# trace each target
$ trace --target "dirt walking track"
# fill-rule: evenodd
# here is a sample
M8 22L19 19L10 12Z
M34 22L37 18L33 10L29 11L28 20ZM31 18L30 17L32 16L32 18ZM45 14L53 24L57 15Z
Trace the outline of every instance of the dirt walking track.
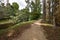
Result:
M25 30L24 31L20 37L20 35L16 38L12 39L15 40L47 40L45 34L44 36L44 31L42 27L41 27L39 22L37 21L38 22L33 22L35 23L31 24L31 27Z

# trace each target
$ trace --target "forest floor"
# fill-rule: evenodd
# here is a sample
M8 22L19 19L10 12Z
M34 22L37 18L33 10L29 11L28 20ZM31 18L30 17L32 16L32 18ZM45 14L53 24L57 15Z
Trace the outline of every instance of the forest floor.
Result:
M41 20L38 20L32 23L28 23L21 25L17 28L8 30L8 32L7 33L3 33L5 34L1 36L0 39L1 40L60 40L60 27L55 28L57 27L51 27L54 26L49 24L43 23L41 23Z
M31 27L25 30L24 31L23 33L16 38L12 40L47 40L45 34L44 36L44 31L42 27L40 25L40 21L41 20L37 21L32 24L31 23Z

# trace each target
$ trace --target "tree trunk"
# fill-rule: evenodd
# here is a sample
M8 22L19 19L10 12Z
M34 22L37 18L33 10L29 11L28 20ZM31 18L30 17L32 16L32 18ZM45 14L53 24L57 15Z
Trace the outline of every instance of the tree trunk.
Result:
M46 21L46 0L43 0L43 21Z

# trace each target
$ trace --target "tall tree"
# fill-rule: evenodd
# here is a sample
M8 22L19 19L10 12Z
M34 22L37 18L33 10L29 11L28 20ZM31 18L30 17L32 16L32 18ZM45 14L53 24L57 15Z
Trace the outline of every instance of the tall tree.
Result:
M54 13L53 11L55 20L56 25L59 25L60 27L60 0L54 0Z
M40 0L34 0L34 1L31 1L31 14L32 14L32 19L38 19L40 16L41 15L41 5L40 5ZM34 1L36 1L34 2Z
M19 9L19 5L15 2L14 3L13 1L12 6L14 9L14 10L18 10Z
M43 0L43 20L46 21L46 0Z

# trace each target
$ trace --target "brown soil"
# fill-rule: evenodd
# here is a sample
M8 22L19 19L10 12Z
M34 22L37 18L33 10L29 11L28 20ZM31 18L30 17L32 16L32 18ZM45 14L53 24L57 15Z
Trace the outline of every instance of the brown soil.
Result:
M39 22L34 22L36 23L31 24L31 27L25 30L24 31L22 34L17 37L11 40L47 40L45 34L44 36L44 31L42 27L38 24L35 24Z
M60 40L60 27L54 27L42 26L45 31L45 35L47 35L46 38L50 40Z
M11 29L7 31L9 32L6 32L2 35L0 35L0 40L60 40L60 27L51 27L51 25L45 24L40 22L40 20L39 20L35 22L31 24L32 23L26 23L28 24L21 25L17 28L15 29ZM44 25L45 25L45 26L44 27ZM47 25L47 26L46 27L46 25Z

